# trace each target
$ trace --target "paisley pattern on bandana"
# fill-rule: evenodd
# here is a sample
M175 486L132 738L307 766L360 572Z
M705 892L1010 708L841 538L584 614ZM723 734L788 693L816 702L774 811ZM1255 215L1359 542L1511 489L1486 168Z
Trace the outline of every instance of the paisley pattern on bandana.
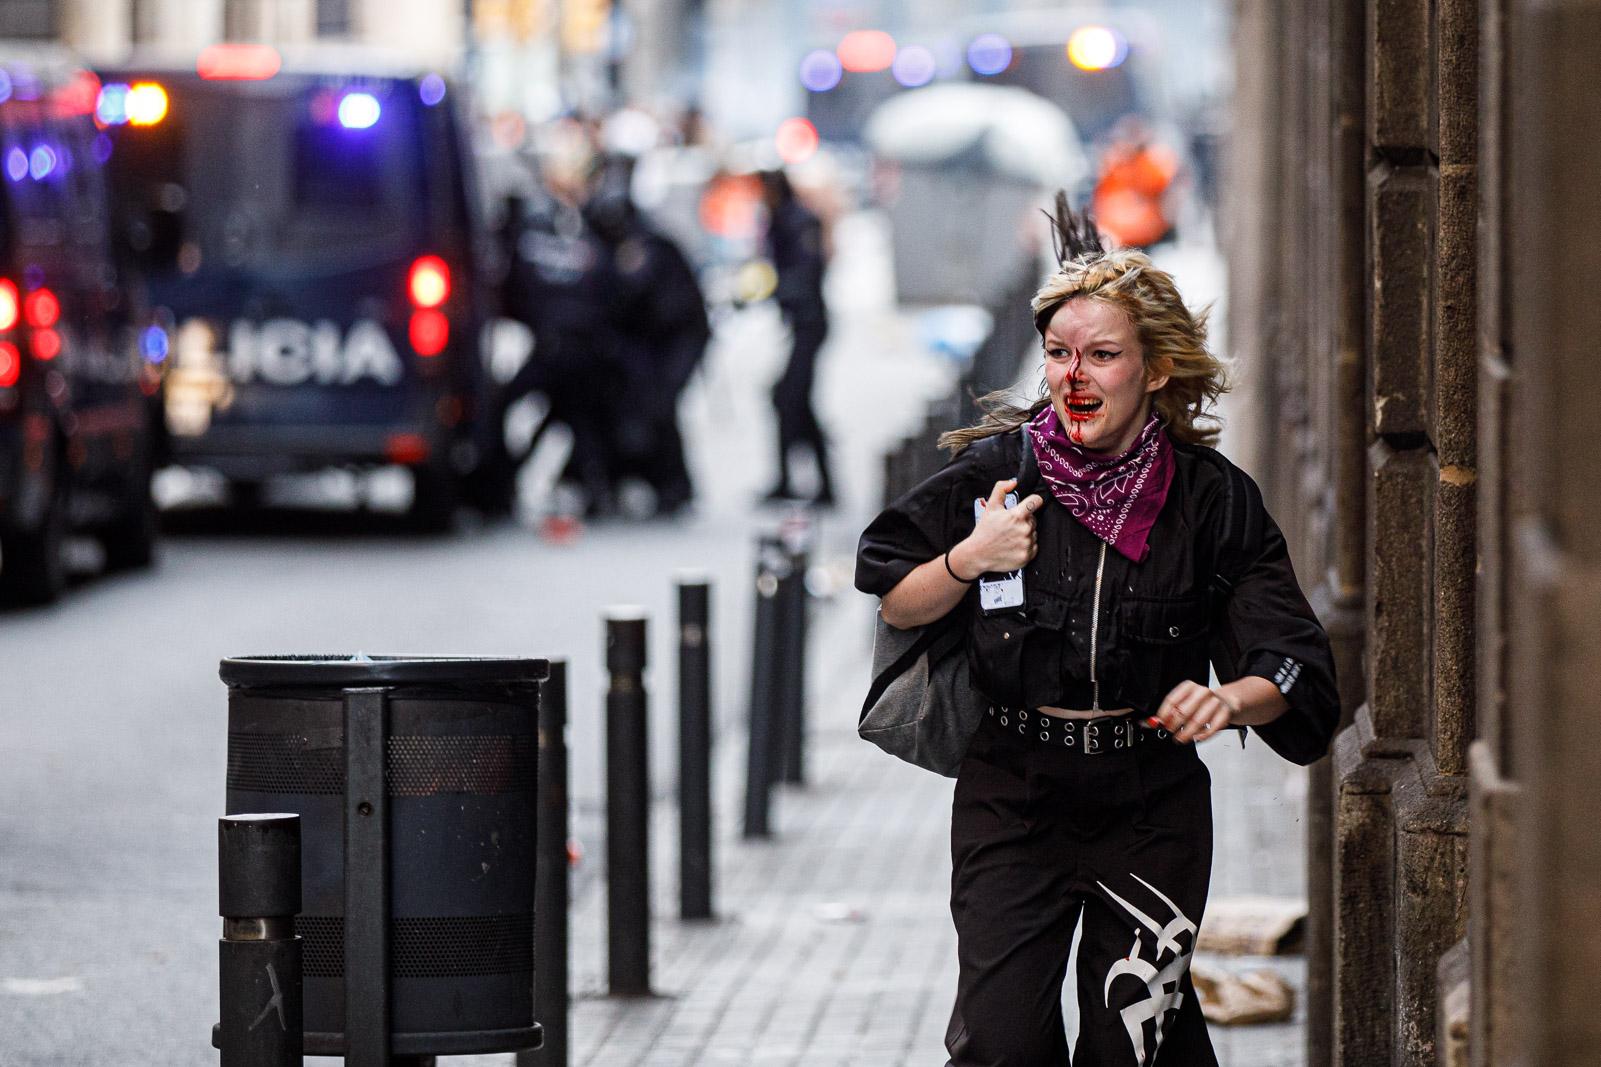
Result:
M1057 501L1094 535L1134 562L1143 562L1150 550L1146 539L1164 503L1174 472L1172 445L1154 411L1131 448L1118 456L1103 456L1076 445L1068 438L1053 405L1047 405L1030 421L1029 429L1040 471Z

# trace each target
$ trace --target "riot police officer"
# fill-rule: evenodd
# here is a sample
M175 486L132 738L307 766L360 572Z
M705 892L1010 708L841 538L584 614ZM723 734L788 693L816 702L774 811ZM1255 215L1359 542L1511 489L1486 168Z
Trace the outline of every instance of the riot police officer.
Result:
M536 343L531 357L502 392L501 411L531 392L540 392L550 401L547 422L565 424L572 434L572 449L561 479L581 491L587 516L609 513L613 500L609 391L619 375L618 345L611 331L611 248L586 222L578 198L578 190L547 178L543 195L531 203L517 234L516 249L507 277L506 311L531 329Z
M651 225L630 198L631 160L619 156L607 161L585 213L591 228L608 247L611 295L609 306L610 332L617 346L620 378L610 393L617 414L610 420L614 479L632 475L643 478L654 492L656 515L673 515L688 505L694 494L677 419L678 400L705 352L711 334L704 297L693 267L673 241Z
M778 423L778 481L766 496L769 500L794 499L797 495L791 479L791 453L797 444L809 448L814 459L818 480L814 503L830 507L835 499L828 455L828 444L812 405L811 395L815 377L816 361L829 329L822 282L826 259L821 221L799 200L783 170L761 172L764 201L768 214L767 238L771 260L778 278L774 295L791 333L791 351L785 370L771 390Z

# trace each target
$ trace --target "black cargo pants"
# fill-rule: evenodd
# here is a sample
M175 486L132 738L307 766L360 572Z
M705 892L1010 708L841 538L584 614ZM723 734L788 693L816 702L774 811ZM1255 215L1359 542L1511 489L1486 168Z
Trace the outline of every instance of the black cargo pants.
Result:
M958 775L952 810L952 912L958 936L960 972L956 1001L946 1041L952 1067L1216 1067L1215 1058L1188 972L1209 883L1212 842L1209 774L1194 750L1132 723L1123 729L1141 731L1140 742L1083 754L1083 742L1068 747L1058 719L1042 724L1038 713L994 711L981 725ZM1077 963L1079 1037L1069 1059L1060 1001L1074 930L1083 920Z

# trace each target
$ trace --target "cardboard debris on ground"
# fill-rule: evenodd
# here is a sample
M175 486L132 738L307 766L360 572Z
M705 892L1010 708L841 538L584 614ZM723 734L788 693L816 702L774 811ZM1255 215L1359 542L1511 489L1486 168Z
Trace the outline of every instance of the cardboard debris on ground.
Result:
M1198 951L1229 955L1293 955L1302 952L1307 903L1301 899L1261 896L1241 896L1217 899L1209 902L1199 934L1197 947Z
M1192 978L1206 1021L1220 1025L1248 1025L1288 1021L1293 1016L1295 996L1294 990L1285 979L1275 972L1263 969L1235 973L1203 963L1193 963L1191 967Z

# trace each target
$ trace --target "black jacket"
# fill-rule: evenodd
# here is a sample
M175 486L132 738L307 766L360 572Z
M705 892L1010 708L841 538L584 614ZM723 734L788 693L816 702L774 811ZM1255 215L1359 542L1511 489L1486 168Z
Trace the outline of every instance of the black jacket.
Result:
M777 279L774 297L785 315L793 319L809 320L826 317L823 290L825 262L822 227L819 218L797 200L792 197L773 210L768 226L768 244Z
M1340 714L1333 662L1325 633L1297 584L1283 536L1266 512L1254 482L1211 448L1174 444L1175 473L1164 506L1150 534L1147 561L1136 565L1095 537L1056 502L1044 484L1023 485L1020 492L1039 491L1048 503L1035 515L1039 552L1024 572L1025 605L1017 612L986 616L977 610L976 586L956 609L967 629L973 683L996 704L1014 707L1092 708L1095 678L1100 682L1100 707L1152 714L1169 691L1185 678L1207 685L1209 661L1224 681L1251 674L1272 680L1290 703L1286 715L1258 731L1285 757L1304 764L1324 754ZM1021 437L1013 432L979 441L878 515L860 538L855 585L881 597L921 563L939 556L974 529L974 500L988 497L995 482L1019 474Z

